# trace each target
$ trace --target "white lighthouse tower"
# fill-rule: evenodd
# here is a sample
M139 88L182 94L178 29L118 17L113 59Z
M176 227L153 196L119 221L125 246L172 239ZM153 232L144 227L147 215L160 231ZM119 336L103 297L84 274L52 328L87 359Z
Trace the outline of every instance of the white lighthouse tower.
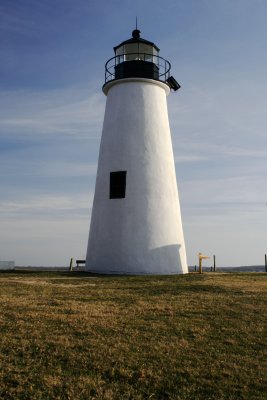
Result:
M180 274L188 272L173 154L166 99L171 89L177 90L180 86L170 74L170 63L159 55L159 48L153 43L141 38L139 29L132 32L132 38L123 42L114 48L115 56L106 63L103 91L107 98L100 150L86 261L86 271L110 274Z

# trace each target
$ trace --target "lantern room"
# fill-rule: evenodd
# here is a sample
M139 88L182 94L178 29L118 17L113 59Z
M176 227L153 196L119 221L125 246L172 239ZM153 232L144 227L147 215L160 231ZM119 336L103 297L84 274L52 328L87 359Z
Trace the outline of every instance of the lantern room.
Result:
M115 56L108 60L105 66L105 84L111 81L127 78L143 78L163 81L169 85L168 81L170 74L171 65L168 61L159 56L159 48L154 43L140 37L140 31L136 28L132 33L132 38L124 41L114 48Z
M144 39L140 38L140 31L136 28L132 33L132 38L128 40L123 42L119 45L114 48L115 56L116 60L115 71L115 79L119 79L133 77L140 77L154 79L159 79L159 68L157 64L157 59L159 51L158 47L151 42Z
M140 31L136 28L132 33L132 38L128 40L123 42L119 46L114 47L115 56L117 57L117 62L120 63L126 61L140 60L150 62L156 62L156 57L154 58L152 56L158 56L159 48L153 43L141 38L140 35Z

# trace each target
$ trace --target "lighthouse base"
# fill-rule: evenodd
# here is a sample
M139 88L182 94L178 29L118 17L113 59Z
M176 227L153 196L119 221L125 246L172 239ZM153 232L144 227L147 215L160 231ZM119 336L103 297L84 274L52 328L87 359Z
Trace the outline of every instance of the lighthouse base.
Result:
M86 270L89 272L104 274L119 274L140 275L153 274L157 275L180 274L187 273L187 265L185 269L181 264L179 265L178 261L180 258L179 249L179 245L171 245L153 249L152 249L144 254L140 253L135 255L131 250L127 256L122 250L121 254L114 254L111 248L109 253L104 248L102 256L98 253L95 258L95 260L92 252L86 263Z

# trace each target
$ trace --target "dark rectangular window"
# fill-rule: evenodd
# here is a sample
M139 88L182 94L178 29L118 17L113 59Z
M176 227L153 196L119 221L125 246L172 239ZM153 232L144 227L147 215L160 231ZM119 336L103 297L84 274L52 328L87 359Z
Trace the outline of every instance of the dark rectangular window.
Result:
M125 198L126 188L126 171L117 171L115 172L110 172L110 199L123 198Z

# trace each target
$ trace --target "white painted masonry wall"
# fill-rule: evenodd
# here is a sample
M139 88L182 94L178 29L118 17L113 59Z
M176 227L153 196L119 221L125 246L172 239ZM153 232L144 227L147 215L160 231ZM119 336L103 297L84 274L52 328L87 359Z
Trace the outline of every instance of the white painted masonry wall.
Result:
M167 108L166 96L169 92L169 87L164 83L148 79L138 78L130 78L116 81L105 86L107 98L100 150L95 192L86 260L86 270L102 273L155 274L175 274L188 272L174 162ZM121 199L109 199L109 187L110 173L114 171L127 171L126 184L126 197Z

